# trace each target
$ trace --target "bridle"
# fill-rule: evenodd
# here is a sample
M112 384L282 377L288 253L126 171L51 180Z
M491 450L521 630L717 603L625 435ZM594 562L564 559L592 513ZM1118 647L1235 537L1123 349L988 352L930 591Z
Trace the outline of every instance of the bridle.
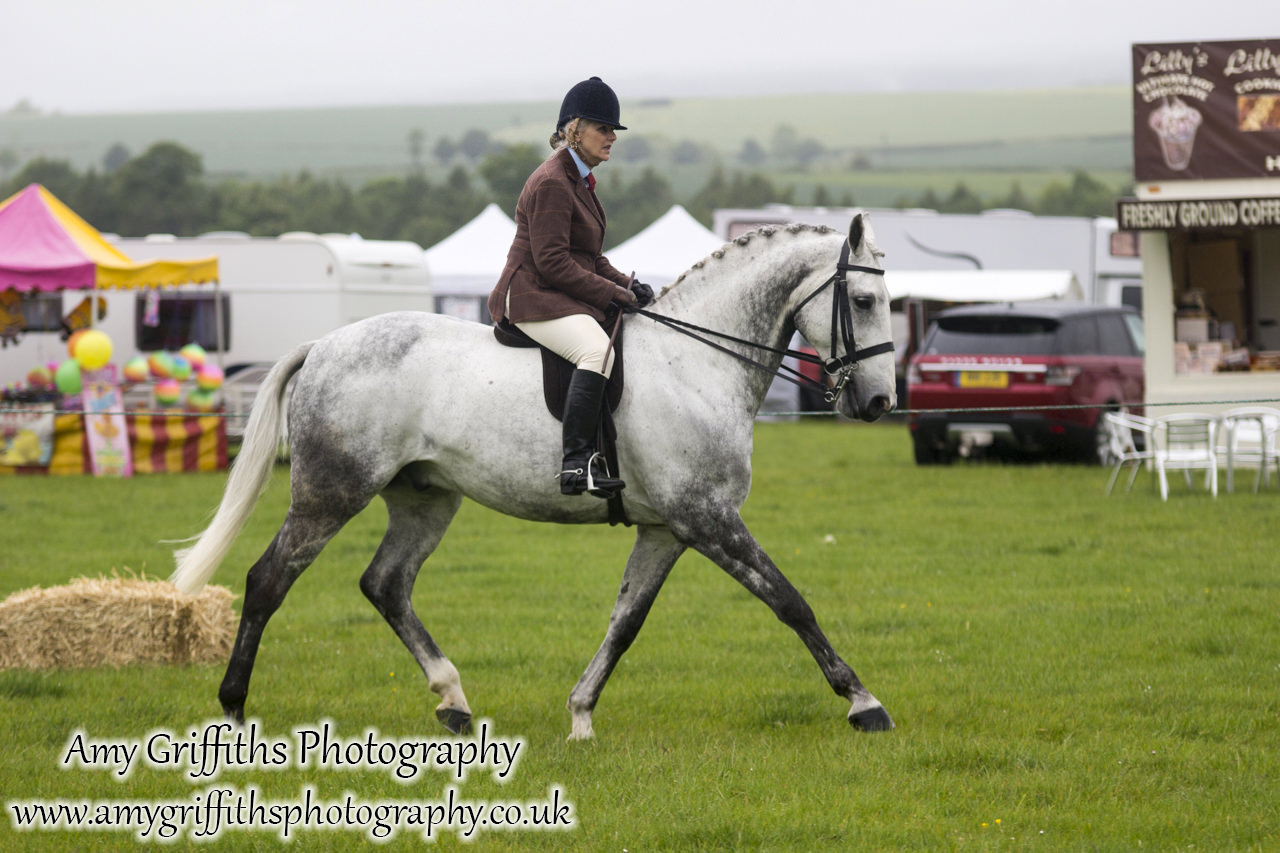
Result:
M847 272L854 271L884 276L884 269L848 263L850 248L847 240L843 243L836 271L802 301L796 308L796 314L830 285L833 289L833 298L831 324L832 358L824 361L819 356L792 349L781 349L739 338L639 308L623 309L628 313L639 314L674 329L756 368L772 374L797 386L815 388L822 391L826 402L834 404L862 360L895 350L893 340L860 349L856 345L848 295ZM781 354L806 363L821 365L827 375L836 378L832 386L812 379L784 363L775 371L764 365L702 336L706 334L757 349ZM834 352L837 334L845 355L836 358Z

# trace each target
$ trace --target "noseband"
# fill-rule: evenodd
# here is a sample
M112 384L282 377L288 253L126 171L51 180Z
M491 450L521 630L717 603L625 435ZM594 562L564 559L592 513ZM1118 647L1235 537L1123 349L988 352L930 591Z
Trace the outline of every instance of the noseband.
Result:
M842 245L840 258L835 273L800 303L796 310L797 314L830 284L833 288L833 297L831 327L832 358L824 362L813 356L802 354L796 355L803 361L822 364L827 375L837 377L833 388L823 392L827 402L834 402L861 360L895 350L892 340L858 350L855 342L846 274L849 270L884 276L884 269L848 263L850 245L845 241ZM845 354L837 358L834 351L838 333Z
M825 401L832 404L838 399L845 385L862 360L895 350L892 340L861 349L856 348L846 275L850 270L884 276L883 269L848 263L850 249L847 239L843 244L835 272L798 305L795 314L829 286L833 286L833 299L831 325L832 358L825 361L818 356L792 349L780 349L742 339L639 308L624 308L624 312L639 314L676 330L750 365L801 387L808 386L823 391ZM833 387L814 380L785 364L774 370L702 336L710 335L754 348L792 357L799 361L821 365L827 374L836 377ZM834 352L837 334L845 354L837 358Z

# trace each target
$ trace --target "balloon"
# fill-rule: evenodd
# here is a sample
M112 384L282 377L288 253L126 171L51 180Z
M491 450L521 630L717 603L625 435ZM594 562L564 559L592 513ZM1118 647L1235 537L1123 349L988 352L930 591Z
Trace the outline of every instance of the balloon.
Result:
M183 355L176 355L172 357L172 377L181 381L188 379L192 373L192 365Z
M123 368L123 375L126 380L132 382L140 382L144 381L149 377L150 371L146 358L140 356L136 356L128 361Z
M93 371L105 366L110 360L112 353L112 344L110 338L104 333L95 329L85 330L77 342L73 356L85 370Z
M54 386L54 379L53 374L47 367L38 367L33 369L27 374L26 381L31 388L37 390Z
M204 365L206 358L206 352L202 346L194 342L188 344L180 349L179 354L185 358L196 371Z
M196 378L197 387L201 390L206 391L211 391L216 390L223 384L224 378L223 371L217 365L207 364L198 371Z
M73 358L69 358L59 366L54 376L54 383L58 391L64 394L75 394L80 392L82 388L81 364Z
M157 378L168 378L172 377L173 369L173 361L171 356L165 352L155 352L148 359L148 364L151 374Z
M67 340L67 351L69 356L73 358L75 357L75 351L80 339L88 329L81 329L72 333Z
M181 386L177 380L171 378L167 378L159 381L155 384L154 391L156 401L161 405L170 406L177 403L181 394Z

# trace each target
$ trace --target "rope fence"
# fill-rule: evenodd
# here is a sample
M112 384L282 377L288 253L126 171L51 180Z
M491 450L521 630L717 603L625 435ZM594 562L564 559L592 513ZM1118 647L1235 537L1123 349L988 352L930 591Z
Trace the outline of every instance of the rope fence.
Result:
M1109 404L1061 404L1030 406L1004 406L915 409L894 409L892 415L928 414L961 414L970 413L1058 411L1091 409L1110 410L1139 408L1254 405L1280 403L1280 397L1266 398L1157 402L1125 402ZM248 420L249 413L206 412L135 409L126 410L94 411L93 415L115 415L176 418L205 417ZM798 416L803 417L835 417L836 411L774 411L758 413L760 417ZM0 414L29 414L33 410L29 407L11 407L0 407ZM54 408L52 415L84 414L84 410Z

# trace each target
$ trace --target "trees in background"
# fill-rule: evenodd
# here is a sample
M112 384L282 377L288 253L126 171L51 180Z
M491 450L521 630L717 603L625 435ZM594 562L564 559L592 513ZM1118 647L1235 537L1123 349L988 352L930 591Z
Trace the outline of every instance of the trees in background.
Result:
M441 138L431 152L449 168L443 179L429 180L423 167L424 138L411 135L408 174L376 178L354 186L341 179L317 177L306 171L269 180L208 180L199 155L173 142L159 142L134 157L118 143L106 151L102 171L77 172L67 161L36 158L0 183L1 199L34 182L43 184L99 230L131 236L162 232L186 236L217 230L241 231L261 237L293 231L359 234L370 239L407 239L427 248L452 233L493 201L510 215L526 178L546 156L532 145L498 145L482 132L465 134L457 144ZM837 198L821 184L806 198L797 198L794 186L778 186L762 171L728 172L718 164L691 173L708 175L701 187L673 186L673 174L684 176L698 163L715 163L715 153L681 142L672 151L680 155L670 170L655 163L654 149L646 145L635 167L604 174L601 191L608 201L610 242L620 242L640 231L680 200L698 220L709 226L716 208L751 208L773 203L854 204L851 190ZM926 207L945 212L976 212L989 207L1008 207L1055 215L1110 215L1118 192L1079 170L1066 182L1051 183L1032 201L1016 181L1005 196L983 200L962 181L944 196L930 189L917 196L899 198L898 207ZM769 148L799 163L822 152L785 125L775 133ZM734 159L747 165L765 163L770 152L750 139Z

